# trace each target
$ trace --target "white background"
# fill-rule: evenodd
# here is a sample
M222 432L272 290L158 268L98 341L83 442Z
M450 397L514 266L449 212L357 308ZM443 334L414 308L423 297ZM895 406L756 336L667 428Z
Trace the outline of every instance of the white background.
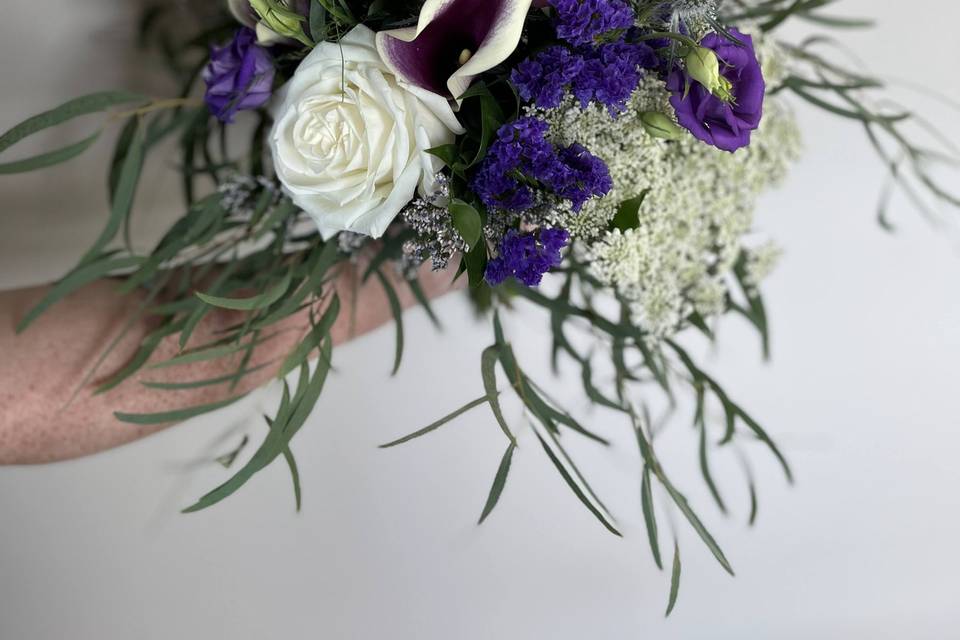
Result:
M272 398L270 392L241 407L97 457L51 467L0 469L0 637L4 640L73 638L637 638L948 638L960 633L960 478L956 360L960 352L960 261L955 233L938 233L902 202L896 206L897 235L881 232L872 216L883 172L856 126L803 108L799 111L809 148L784 189L764 199L757 226L780 240L788 254L766 288L773 333L773 364L761 363L755 335L734 319L721 327L721 349L705 365L777 436L797 471L798 483L790 489L760 448L749 449L760 484L761 517L752 531L744 524L747 506L741 470L732 456L716 457L718 481L733 508L729 519L718 514L701 486L686 415L681 414L661 445L668 467L710 525L737 571L736 579L725 575L685 526L679 526L684 564L683 584L675 616L663 620L669 579L651 561L639 511L638 455L625 436L609 451L571 440L572 450L626 531L624 540L609 536L572 496L526 431L502 503L484 527L474 527L505 442L484 408L408 447L379 452L375 445L419 427L480 394L479 354L491 336L458 296L437 305L449 331L437 337L420 310L407 314L408 358L398 379L387 380L393 335L389 328L338 351L339 374L332 378L315 415L295 442L304 482L305 511L294 515L287 471L276 465L223 505L199 515L178 516L178 509L225 477L210 458L233 447L245 431L257 438L266 429L241 417ZM17 0L5 7L0 36L0 129L74 94L124 83L142 87L151 69L132 55L128 37L133 9L121 0ZM0 179L0 286L24 285L57 276L82 250L104 213L102 163L82 161L40 176ZM839 4L850 14L874 14L882 20L879 30L846 38L872 68L960 96L955 66L960 47L953 31L960 12L944 0L903 3L849 0ZM578 398L577 380L551 380L538 336L541 316L524 311L509 326L531 373L564 397ZM145 188L140 236L150 238L170 217L162 182ZM903 92L958 138L957 115L927 97ZM586 415L593 427L615 434L628 428L607 414Z

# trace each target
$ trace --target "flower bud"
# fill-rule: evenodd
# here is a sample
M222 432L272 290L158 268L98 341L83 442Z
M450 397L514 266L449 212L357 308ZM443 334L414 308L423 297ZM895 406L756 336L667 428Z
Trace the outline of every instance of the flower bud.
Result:
M703 47L697 47L692 49L685 59L686 69L689 76L702 85L714 94L721 86L721 78L719 66L719 60L713 50Z
M644 112L641 116L641 122L646 132L653 137L668 140L679 140L684 134L684 130L669 117L662 113L654 111Z
M250 6L261 19L258 29L258 33L264 28L282 37L294 39L308 45L312 44L305 36L303 25L306 18L291 10L283 3L278 0L249 0Z

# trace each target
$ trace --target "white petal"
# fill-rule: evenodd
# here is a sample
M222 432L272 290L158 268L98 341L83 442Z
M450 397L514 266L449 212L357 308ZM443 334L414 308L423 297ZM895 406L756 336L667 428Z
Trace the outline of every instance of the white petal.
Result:
M459 105L459 99L469 87L473 78L503 62L514 52L519 44L526 18L533 0L505 0L501 13L485 39L468 62L457 70L448 81L448 88Z

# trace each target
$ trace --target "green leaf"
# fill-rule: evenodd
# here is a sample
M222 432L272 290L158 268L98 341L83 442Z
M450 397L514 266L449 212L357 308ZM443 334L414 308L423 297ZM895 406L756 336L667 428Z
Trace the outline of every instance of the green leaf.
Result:
M494 344L483 351L481 359L481 372L487 400L500 427L511 443L515 445L516 441L504 417L500 403L495 370L495 366L500 357L500 348Z
M130 146L124 159L112 200L111 211L106 225L97 239L81 260L81 264L87 263L96 259L106 247L116 236L131 212L145 157L145 144L143 132L139 124L132 137Z
M5 175L28 172L45 168L69 161L83 153L94 144L101 134L100 130L89 137L79 142L54 151L18 161L0 164L0 175Z
M107 255L96 261L77 268L52 287L42 300L33 307L24 317L17 326L16 333L22 333L41 315L50 307L89 284L111 274L138 266L141 262L140 258L126 257L115 257L111 255Z
M131 145L138 128L139 120L136 116L129 118L117 138L115 145L108 176L108 197L112 199L117 187L124 161Z
M381 270L377 269L375 272L383 287L386 294L391 311L394 318L396 330L396 343L395 358L392 375L396 375L401 365L404 349L404 344L403 309L396 291L393 286Z
M473 401L465 405L459 409L424 428L399 439L393 441L379 446L379 448L384 449L389 448L403 444L428 434L451 422L455 419L475 408L488 403L488 398L486 395Z
M485 82L481 81L474 84L461 96L461 100L465 102L474 98L480 100L481 134L477 151L473 159L469 164L467 168L475 166L483 159L497 131L506 119L499 102L493 95Z
M454 199L449 206L449 211L451 215L454 227L467 244L469 248L473 248L482 238L482 220L480 215L475 208L462 200Z
M296 460L289 446L285 446L282 450L282 454L288 466L292 479L294 492L296 511L299 513L302 507L302 491L299 470ZM265 417L268 427L273 431L275 422Z
M451 168L460 163L460 151L458 146L454 144L448 144L428 149L426 152L438 158L445 163L445 165Z
M115 91L95 93L72 100L56 108L32 117L9 130L0 137L0 153L22 140L38 132L63 123L78 117L104 111L113 106L135 102L145 102L149 99L139 94Z
M851 29L870 28L876 26L876 20L865 18L852 18L814 14L805 14L798 17L809 22L834 28L847 28Z
M434 326L438 331L442 331L442 325L439 319L435 313L429 300L425 294L417 278L407 280L410 289L417 301L423 308Z
M309 30L313 41L318 43L324 41L327 36L327 10L319 0L312 0L309 15Z
M284 386L284 396L268 437L246 465L227 481L205 495L193 505L185 509L183 513L193 513L210 507L229 497L247 483L251 478L281 455L291 440L303 425L318 401L331 367L332 357L332 340L328 334L324 342L315 372L310 377L308 368L305 364L301 369L301 373L295 398L291 400L288 385Z
M146 337L137 352L122 369L100 384L95 391L95 395L103 394L117 387L143 368L158 348L163 338L167 335L165 331L159 330Z
M618 211L611 224L613 228L621 231L625 231L638 228L640 224L640 210L644 201L649 193L649 189L645 189L639 196L626 200L620 204Z
M231 451L217 458L216 461L225 468L229 469L234 463L239 456L241 452L245 449L249 442L249 436L245 435L239 445Z
M207 304L218 308L237 311L254 311L269 307L285 295L289 289L292 281L292 273L288 273L285 277L263 293L253 297L244 299L235 299L212 296L197 292L197 297Z
M232 384L252 374L267 368L272 364L266 363L261 365L247 369L243 369L237 372L213 378L184 382L164 383L147 381L140 383L146 388L165 391L175 391L190 390L212 386L216 386L229 383Z
M681 565L678 542L675 540L675 546L673 564L672 568L671 583L668 605L665 616L669 617L675 606L678 597L681 573Z
M296 511L300 513L302 506L302 492L299 472L295 457L289 447L283 449L282 454L289 468L292 477L296 507Z
M643 471L641 488L642 508L644 518L650 546L656 564L658 568L663 569L663 567L658 539L658 528L656 520L652 495L652 491L651 474L649 466L645 465Z
M692 509L684 496L678 491L673 486L664 476L660 475L659 479L673 501L720 564L729 574L735 575L731 565L715 540Z
M308 358L311 353L319 347L323 339L330 331L339 316L341 308L339 296L335 294L319 322L312 328L310 332L286 358L280 369L278 377L283 378L303 364Z
M702 475L716 504L722 513L727 514L727 509L725 504L714 480L709 465L707 436L705 423L701 422L699 429L700 433L699 454L699 461Z
M606 529L618 537L622 537L622 535L608 518L587 496L579 486L550 447L539 433L537 433L538 439L549 458L564 480L576 496L599 521Z
M510 469L512 458L517 446L515 442L511 442L508 447L502 459L478 524L482 524L491 513L496 506L504 489Z
M723 568L732 575L734 575L732 567L717 543L689 505L686 499L672 484L655 458L652 446L643 430L641 421L634 414L636 437L641 454L646 466L656 477L667 492L671 499L691 525Z
M239 396L217 402L173 411L148 414L138 414L115 412L114 416L121 422L139 425L157 425L182 422L194 417L212 412L231 405L239 400L244 396Z
M472 249L463 256L463 266L465 266L469 281L470 287L478 287L484 284L485 273L488 261L487 245L483 242L479 242L474 245Z
M263 337L238 343L220 344L216 346L205 347L190 351L170 359L151 365L151 368L165 368L215 360L237 354L264 343L276 337L277 332Z

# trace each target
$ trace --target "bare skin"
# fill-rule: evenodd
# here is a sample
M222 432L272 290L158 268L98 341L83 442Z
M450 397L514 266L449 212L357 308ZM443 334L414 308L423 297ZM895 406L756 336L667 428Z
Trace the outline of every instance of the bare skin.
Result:
M119 334L142 300L138 295L121 296L117 291L117 281L105 280L89 286L49 310L24 334L17 336L13 330L20 319L46 293L46 287L0 292L0 464L36 464L60 461L97 453L144 437L171 425L144 427L118 422L113 412L158 413L201 404L213 403L253 390L276 376L280 361L308 330L308 318L305 312L277 324L273 338L257 347L249 366L269 365L245 378L236 390L226 384L185 391L159 391L146 388L142 382L181 382L214 378L235 373L239 360L230 358L160 369L144 369L107 394L93 395L97 382L125 366L150 328L144 321L134 326L89 382L83 383L102 352ZM343 272L336 285L344 310L331 332L337 345L374 330L393 318L381 285L374 279L357 289L355 270ZM237 314L230 312L212 313L191 338L191 345L208 343L223 329L237 323ZM427 296L434 299L450 290L451 274L423 271L420 282ZM158 363L180 353L177 337L170 337L163 342L150 361ZM408 286L398 284L397 290L405 309L416 303Z

